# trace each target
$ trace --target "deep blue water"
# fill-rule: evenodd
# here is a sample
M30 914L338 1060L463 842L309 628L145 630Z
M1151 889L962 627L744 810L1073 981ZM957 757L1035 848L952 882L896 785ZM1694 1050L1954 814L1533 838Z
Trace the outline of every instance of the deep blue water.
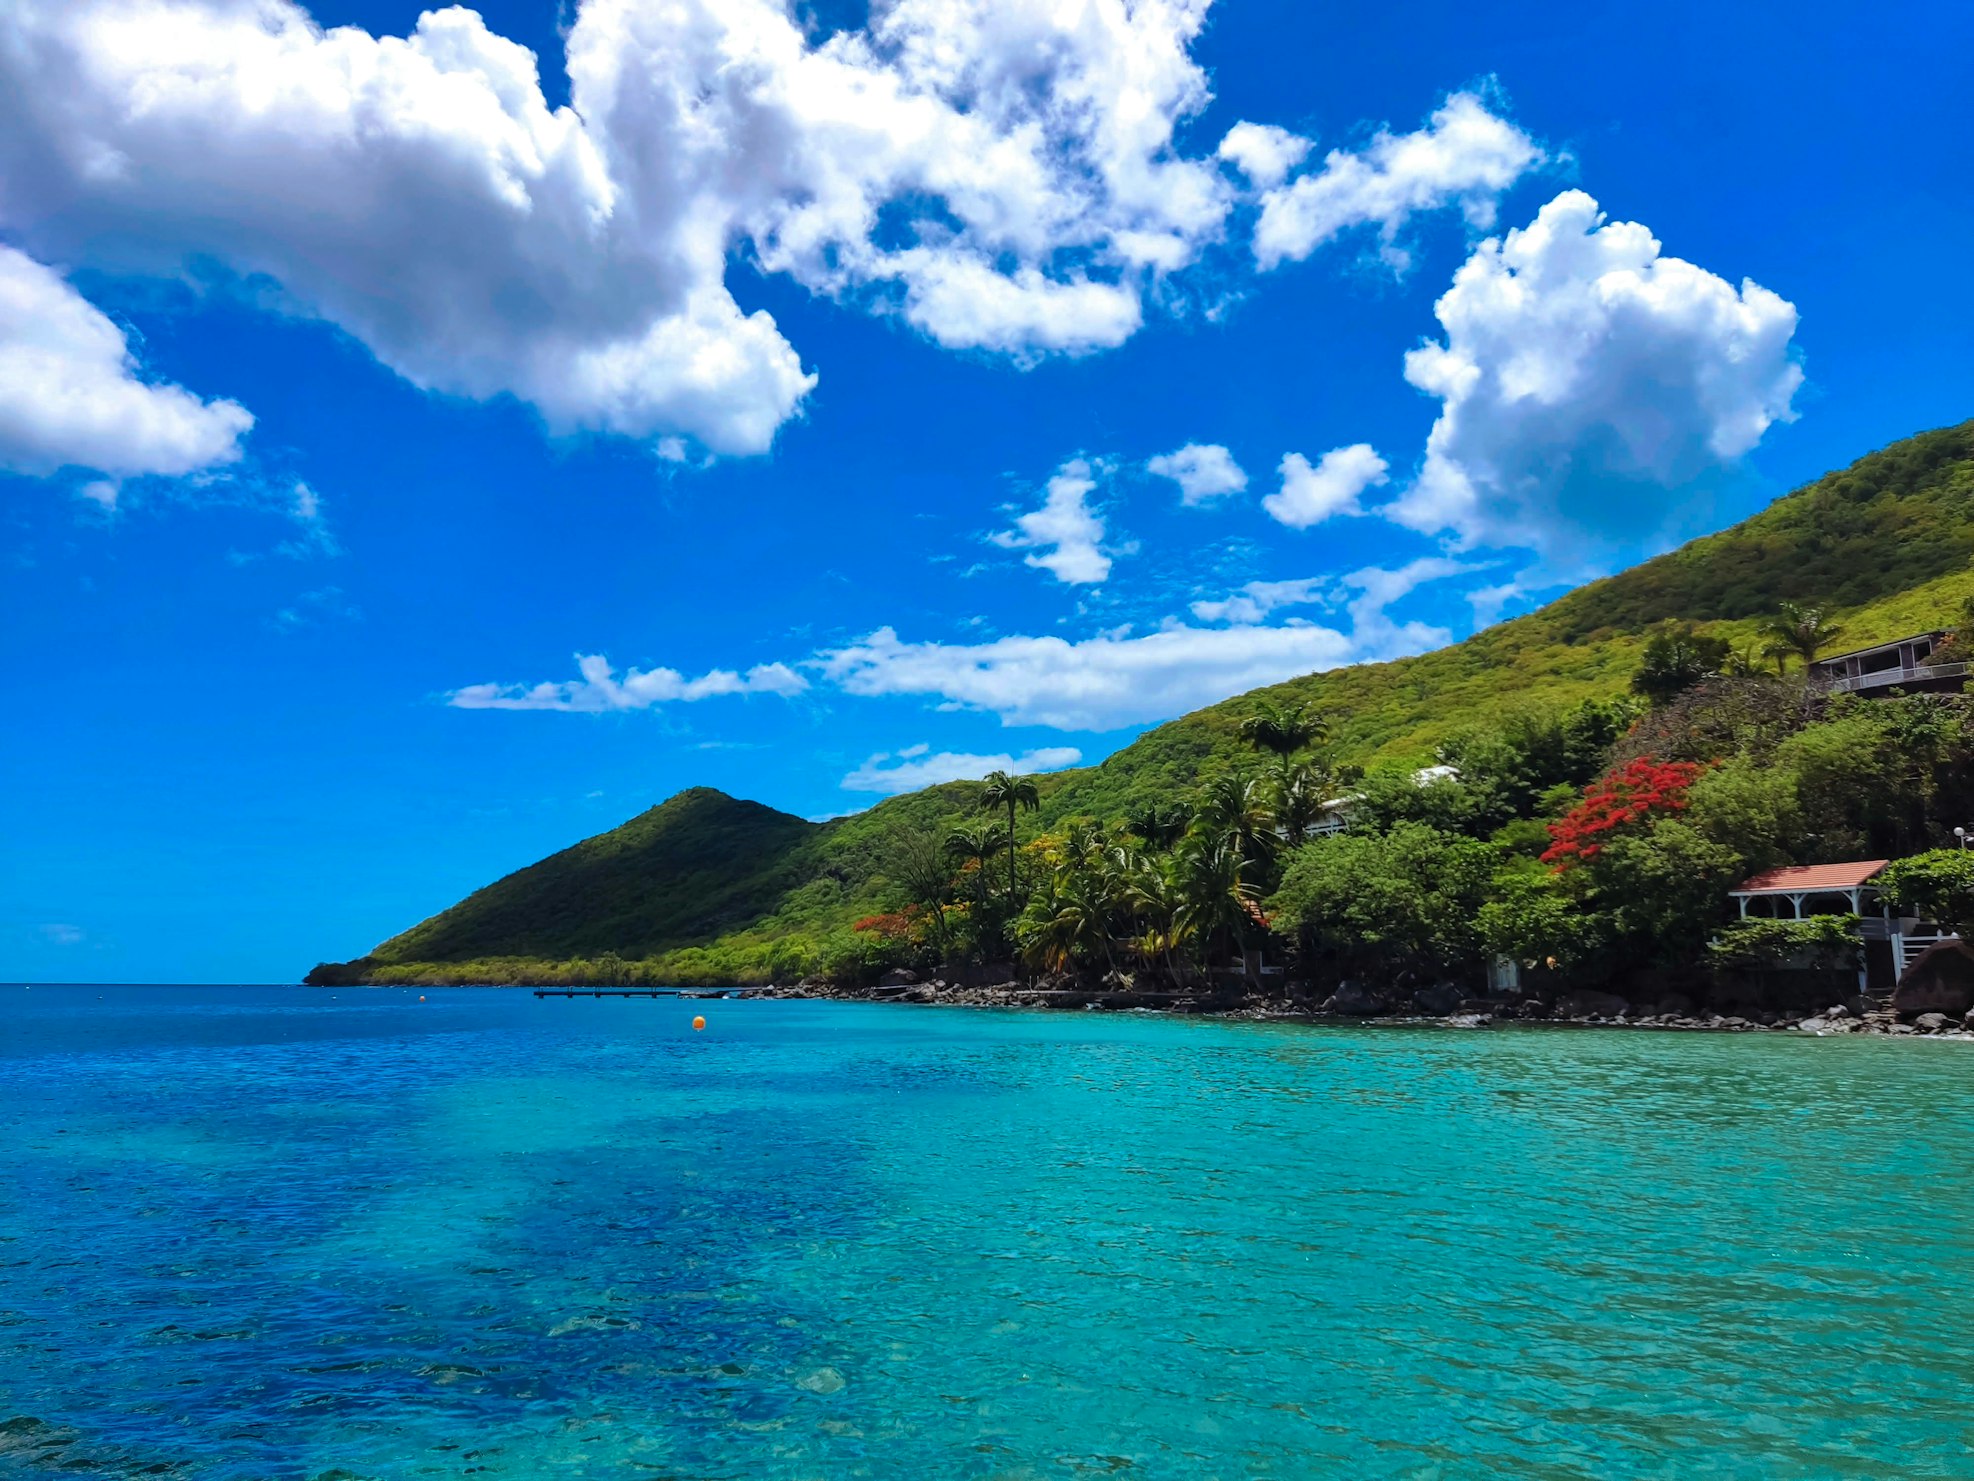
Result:
M539 1000L514 991L0 987L0 1475L165 1473L181 1477L1045 1478L1969 1478L1974 1468L1974 1043L1618 1032L1305 1029L1156 1019L789 1003Z

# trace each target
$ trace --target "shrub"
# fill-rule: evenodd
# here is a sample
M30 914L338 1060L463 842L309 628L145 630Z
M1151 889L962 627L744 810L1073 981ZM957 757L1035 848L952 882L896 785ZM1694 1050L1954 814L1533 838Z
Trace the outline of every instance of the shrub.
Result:
M1856 968L1862 946L1859 920L1854 917L1829 915L1797 920L1749 918L1738 920L1723 928L1708 946L1708 958L1717 967L1760 968L1795 965L1823 968Z
M1959 848L1927 851L1889 864L1873 881L1882 897L1902 912L1936 922L1944 929L1965 935L1974 924L1974 853Z

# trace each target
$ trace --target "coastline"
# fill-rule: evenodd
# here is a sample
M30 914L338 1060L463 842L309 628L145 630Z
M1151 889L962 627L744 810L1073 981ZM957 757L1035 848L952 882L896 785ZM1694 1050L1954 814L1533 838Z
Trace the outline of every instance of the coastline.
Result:
M1837 1004L1811 1014L1763 1012L1753 1016L1692 1012L1572 1012L1539 999L1509 1000L1464 999L1451 1013L1356 1012L1334 1009L1335 999L1243 993L1142 992L1120 988L1025 985L1015 982L982 986L955 985L935 977L924 981L890 982L868 987L841 987L820 981L732 989L732 996L750 999L850 1001L927 1007L1036 1009L1054 1011L1136 1012L1334 1026L1482 1029L1494 1027L1614 1028L1687 1032L1771 1033L1790 1032L1813 1036L1863 1035L1974 1040L1974 1010L1958 1020L1942 1013L1920 1014L1908 1022L1889 1010Z

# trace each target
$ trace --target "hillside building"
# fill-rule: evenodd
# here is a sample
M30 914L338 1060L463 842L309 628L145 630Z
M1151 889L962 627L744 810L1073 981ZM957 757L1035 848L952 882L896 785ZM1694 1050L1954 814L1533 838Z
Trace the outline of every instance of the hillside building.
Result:
M1933 631L1817 660L1809 666L1809 677L1832 693L1855 693L1867 696L1881 696L1896 690L1907 692L1960 692L1964 687L1968 670L1967 662L1931 662L1935 654L1953 634L1945 631Z

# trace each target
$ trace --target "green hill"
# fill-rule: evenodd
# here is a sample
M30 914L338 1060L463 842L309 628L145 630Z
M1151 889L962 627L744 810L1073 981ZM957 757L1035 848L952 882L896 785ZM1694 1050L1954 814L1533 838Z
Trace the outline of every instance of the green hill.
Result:
M1308 676L1220 703L1153 729L1100 765L1038 779L1042 808L1022 821L1023 834L1077 817L1117 819L1136 803L1171 798L1239 749L1235 728L1261 701L1309 700L1331 716L1333 759L1364 765L1420 763L1457 731L1623 692L1651 628L1667 620L1691 621L1739 643L1785 599L1831 608L1857 646L1951 623L1974 587L1974 421L1897 442L1778 500L1756 516L1433 653ZM943 830L972 812L972 786L954 783L892 799L854 817L818 825L706 789L692 789L614 829L507 877L320 980L525 980L549 972L609 974L612 958L654 959L649 970L682 981L754 978L796 959L790 945L847 933L853 920L896 903L884 871L899 829Z

